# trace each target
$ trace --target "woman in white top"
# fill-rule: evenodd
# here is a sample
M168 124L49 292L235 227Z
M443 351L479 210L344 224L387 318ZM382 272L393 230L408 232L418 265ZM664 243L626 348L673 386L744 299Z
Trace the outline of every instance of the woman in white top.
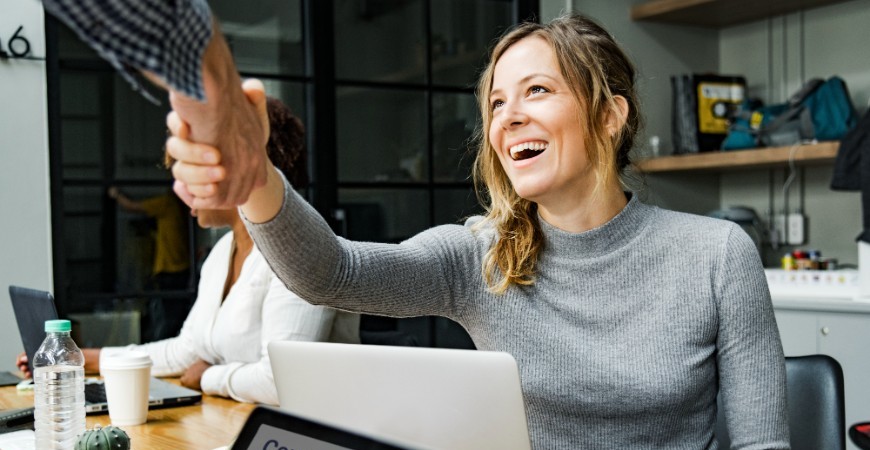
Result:
M209 394L233 398L238 401L277 404L278 400L267 351L267 343L278 340L358 342L359 316L324 307L311 305L286 288L271 270L249 235L236 209L192 211L202 228L232 228L216 244L202 266L197 298L178 336L142 345L133 345L126 347L147 352L153 360L152 376L179 376L182 384ZM289 178L304 186L306 180L302 125L280 101L269 99L268 106L271 129L268 148L269 158ZM100 348L85 348L86 372L99 372ZM19 367L26 373L26 357L19 357ZM105 348L106 353L118 348Z
M279 340L358 342L357 316L309 304L287 289L274 274L252 241L235 210L204 210L197 213L197 221L205 228L231 226L232 230L223 236L214 247L202 267L197 298L178 337L130 347L146 351L153 360L152 375L157 376L181 376L181 384L209 394L229 397L239 401L272 404L278 403L267 350L268 342ZM85 349L86 362L99 361L100 349ZM98 371L100 366L88 364L87 369Z

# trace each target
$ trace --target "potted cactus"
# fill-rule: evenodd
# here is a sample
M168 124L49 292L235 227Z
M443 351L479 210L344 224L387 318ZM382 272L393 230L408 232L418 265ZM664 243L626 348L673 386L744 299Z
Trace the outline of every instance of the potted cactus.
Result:
M131 446L129 437L123 429L113 426L108 426L103 428L98 424L92 429L85 431L79 438L75 446L75 450L130 450Z

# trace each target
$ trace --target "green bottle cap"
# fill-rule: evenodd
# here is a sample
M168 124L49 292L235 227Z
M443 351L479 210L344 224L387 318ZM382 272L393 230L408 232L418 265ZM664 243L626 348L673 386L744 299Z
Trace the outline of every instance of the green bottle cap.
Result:
M45 332L69 332L71 329L71 324L69 320L46 320L45 323Z

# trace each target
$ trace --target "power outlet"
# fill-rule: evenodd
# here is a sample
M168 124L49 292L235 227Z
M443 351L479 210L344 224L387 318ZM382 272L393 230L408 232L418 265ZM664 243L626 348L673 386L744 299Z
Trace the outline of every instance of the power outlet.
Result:
M773 218L773 225L772 229L775 231L779 244L786 245L802 245L806 243L807 237L807 219L803 214L797 213L789 214L776 214Z
M806 218L803 214L795 213L788 214L788 232L787 241L789 245L803 245L806 241L806 233L807 223Z
M778 239L778 244L782 245L789 243L786 234L786 226L787 216L784 214L776 214L773 218L774 221L773 226L773 230L775 230L777 239Z

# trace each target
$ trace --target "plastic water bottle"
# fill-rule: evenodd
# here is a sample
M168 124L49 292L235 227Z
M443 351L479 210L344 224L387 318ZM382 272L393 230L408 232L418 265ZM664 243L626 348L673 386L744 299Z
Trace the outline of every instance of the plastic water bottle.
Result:
M34 357L35 407L34 411L36 448L40 450L73 450L78 436L85 432L84 373L84 356L70 336L70 320L50 320L45 322L46 337Z

